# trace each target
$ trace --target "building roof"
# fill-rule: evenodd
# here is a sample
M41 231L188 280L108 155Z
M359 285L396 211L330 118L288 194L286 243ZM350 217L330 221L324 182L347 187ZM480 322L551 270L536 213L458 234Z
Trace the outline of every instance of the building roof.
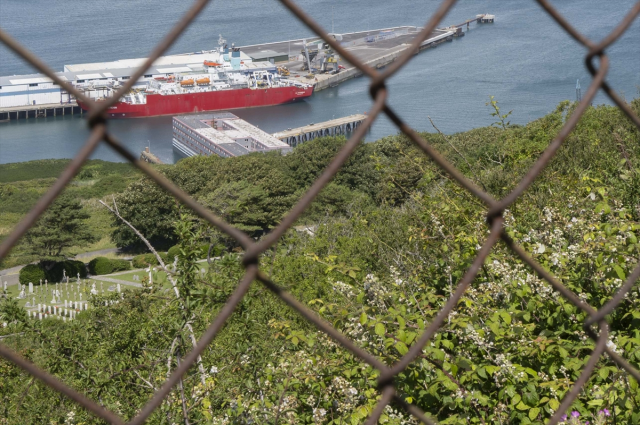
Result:
M194 130L203 136L213 143L216 144L234 144L237 142L225 134L225 132L219 131L211 127L204 128L199 128Z
M125 77L131 77L145 59L135 59L91 64L71 65L65 65L65 72L55 73L65 81L75 82L79 80L86 80L113 79ZM173 74L199 72L205 72L203 63L207 56L200 55L197 63L191 63L155 64L145 71L144 75L161 76L168 74ZM25 85L36 83L49 83L53 81L44 74L29 74L25 75L4 76L0 77L0 86ZM275 72L275 67L271 62L263 61L252 62L247 56L248 61L243 64L247 71L271 70ZM181 57L187 55L176 55Z
M230 153L234 156L239 156L244 155L250 153L250 151L241 145L237 143L232 143L234 144L228 144L218 145L218 147Z
M210 128L211 126L202 121L210 121L214 119L226 119L224 120L238 119L237 116L229 112L222 111L220 112L212 112L204 114L175 116L173 119L195 129L200 128Z
M290 147L287 144L258 128L247 122L241 119L231 121L227 124L246 134L253 139L267 148L281 148Z
M280 52L272 50L262 50L250 54L250 57L255 60L257 60L277 57L280 56L287 56L287 58L289 54L287 51L283 52Z
M153 67L165 68L179 66L185 66L195 64L202 64L206 60L218 60L220 54L215 51L204 51L192 53L164 56L159 58L153 63ZM124 59L115 61L67 65L64 66L65 71L76 72L80 72L95 71L103 69L116 68L137 68L143 65L147 58L136 58L132 59ZM251 57L241 51L240 56L241 60L251 61Z
M231 113L222 111L204 114L180 116L172 118L176 121L190 128L202 136L219 149L226 151L232 156L237 156L246 154L255 151L279 149L286 151L291 149L287 144L267 133L261 130ZM249 139L253 141L258 145L258 149L250 149L246 148L236 141L238 139ZM225 130L215 129L208 124L215 120L223 120L229 129Z

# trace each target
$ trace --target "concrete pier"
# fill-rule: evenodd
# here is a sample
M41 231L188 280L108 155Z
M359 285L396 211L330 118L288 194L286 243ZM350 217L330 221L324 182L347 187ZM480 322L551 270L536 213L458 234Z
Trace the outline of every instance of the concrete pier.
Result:
M9 107L5 108L0 108L0 122L20 119L33 118L39 118L55 116L62 116L83 113L82 109L74 102L70 103L42 104Z
M342 39L340 43L356 57L366 64L374 68L381 68L393 62L410 48L412 42L422 29L419 27L403 26L375 30L341 34ZM345 81L363 75L360 71L347 62L341 59L339 63L342 67L337 73L317 73L310 75L308 70L304 69L304 59L300 53L304 40L293 40L284 42L242 47L240 49L250 56L262 50L274 52L273 55L277 57L289 56L289 62L274 62L287 68L290 72L290 78L306 83L314 83L316 91L334 87ZM462 29L463 25L456 25L437 29L422 42L414 54L426 49L434 47L442 43L451 41L456 37L464 36ZM465 21L464 25L468 28L470 23L480 23L480 18ZM305 39L308 44L320 38ZM275 52L282 52L279 56Z
M273 134L273 136L288 144L290 146L294 147L301 143L309 141L319 137L344 135L353 131L368 117L363 114L357 114L349 116L335 119L324 122L287 130Z

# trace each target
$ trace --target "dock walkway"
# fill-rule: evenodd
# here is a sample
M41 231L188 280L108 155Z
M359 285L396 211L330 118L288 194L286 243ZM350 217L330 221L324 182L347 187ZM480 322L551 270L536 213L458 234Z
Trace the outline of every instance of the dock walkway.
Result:
M0 108L0 122L5 121L30 118L38 118L54 116L60 116L76 114L82 114L83 112L76 102L72 102L70 103L38 104L34 105L15 106Z
M354 131L368 117L363 114L355 114L349 116L335 119L324 122L287 130L273 134L273 136L294 147L301 143L312 140L319 137L341 135Z
M393 62L405 52L410 47L413 40L422 29L418 27L399 27L402 33L393 38L370 42L360 42L360 41L380 32L381 30L353 33L358 39L345 47L352 54L366 64L373 68L381 68ZM292 62L285 65L291 70L292 78L301 82L315 84L315 92L336 86L344 81L363 75L358 69L345 61L342 65L346 67L336 74L327 73L323 74L315 74L312 79L306 78L307 71L302 71L302 62ZM455 37L465 34L449 27L445 29L437 29L425 39L415 53L451 40Z

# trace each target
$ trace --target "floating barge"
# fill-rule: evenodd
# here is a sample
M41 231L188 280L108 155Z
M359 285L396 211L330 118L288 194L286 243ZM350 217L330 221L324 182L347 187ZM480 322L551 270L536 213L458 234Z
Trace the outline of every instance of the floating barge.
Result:
M192 115L187 115L173 118L173 147L185 156L208 155L217 155L224 158L240 156L255 152L279 151L283 153L291 152L291 147L277 138L263 131L229 112L217 112L208 114Z

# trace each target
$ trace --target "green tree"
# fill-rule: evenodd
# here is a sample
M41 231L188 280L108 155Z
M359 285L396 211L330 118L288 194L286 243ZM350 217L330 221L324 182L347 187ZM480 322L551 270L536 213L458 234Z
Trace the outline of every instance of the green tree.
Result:
M63 194L51 205L38 221L36 225L27 233L26 240L33 252L45 259L53 261L63 256L63 249L75 246L83 246L96 241L96 237L91 231L86 221L90 216L84 209L79 201L68 195Z
M251 184L245 180L222 185L202 200L205 206L209 207L214 213L230 223L247 232L253 232L265 230L276 224L277 220L272 215L269 206L270 202L267 192L260 186Z
M172 223L176 220L175 207L176 201L149 179L145 178L131 184L124 193L116 197L117 208L121 215L127 220L147 238L152 245L158 248L167 248L175 244L176 240ZM118 247L140 247L145 246L133 231L115 216L113 223L115 228L111 237Z

